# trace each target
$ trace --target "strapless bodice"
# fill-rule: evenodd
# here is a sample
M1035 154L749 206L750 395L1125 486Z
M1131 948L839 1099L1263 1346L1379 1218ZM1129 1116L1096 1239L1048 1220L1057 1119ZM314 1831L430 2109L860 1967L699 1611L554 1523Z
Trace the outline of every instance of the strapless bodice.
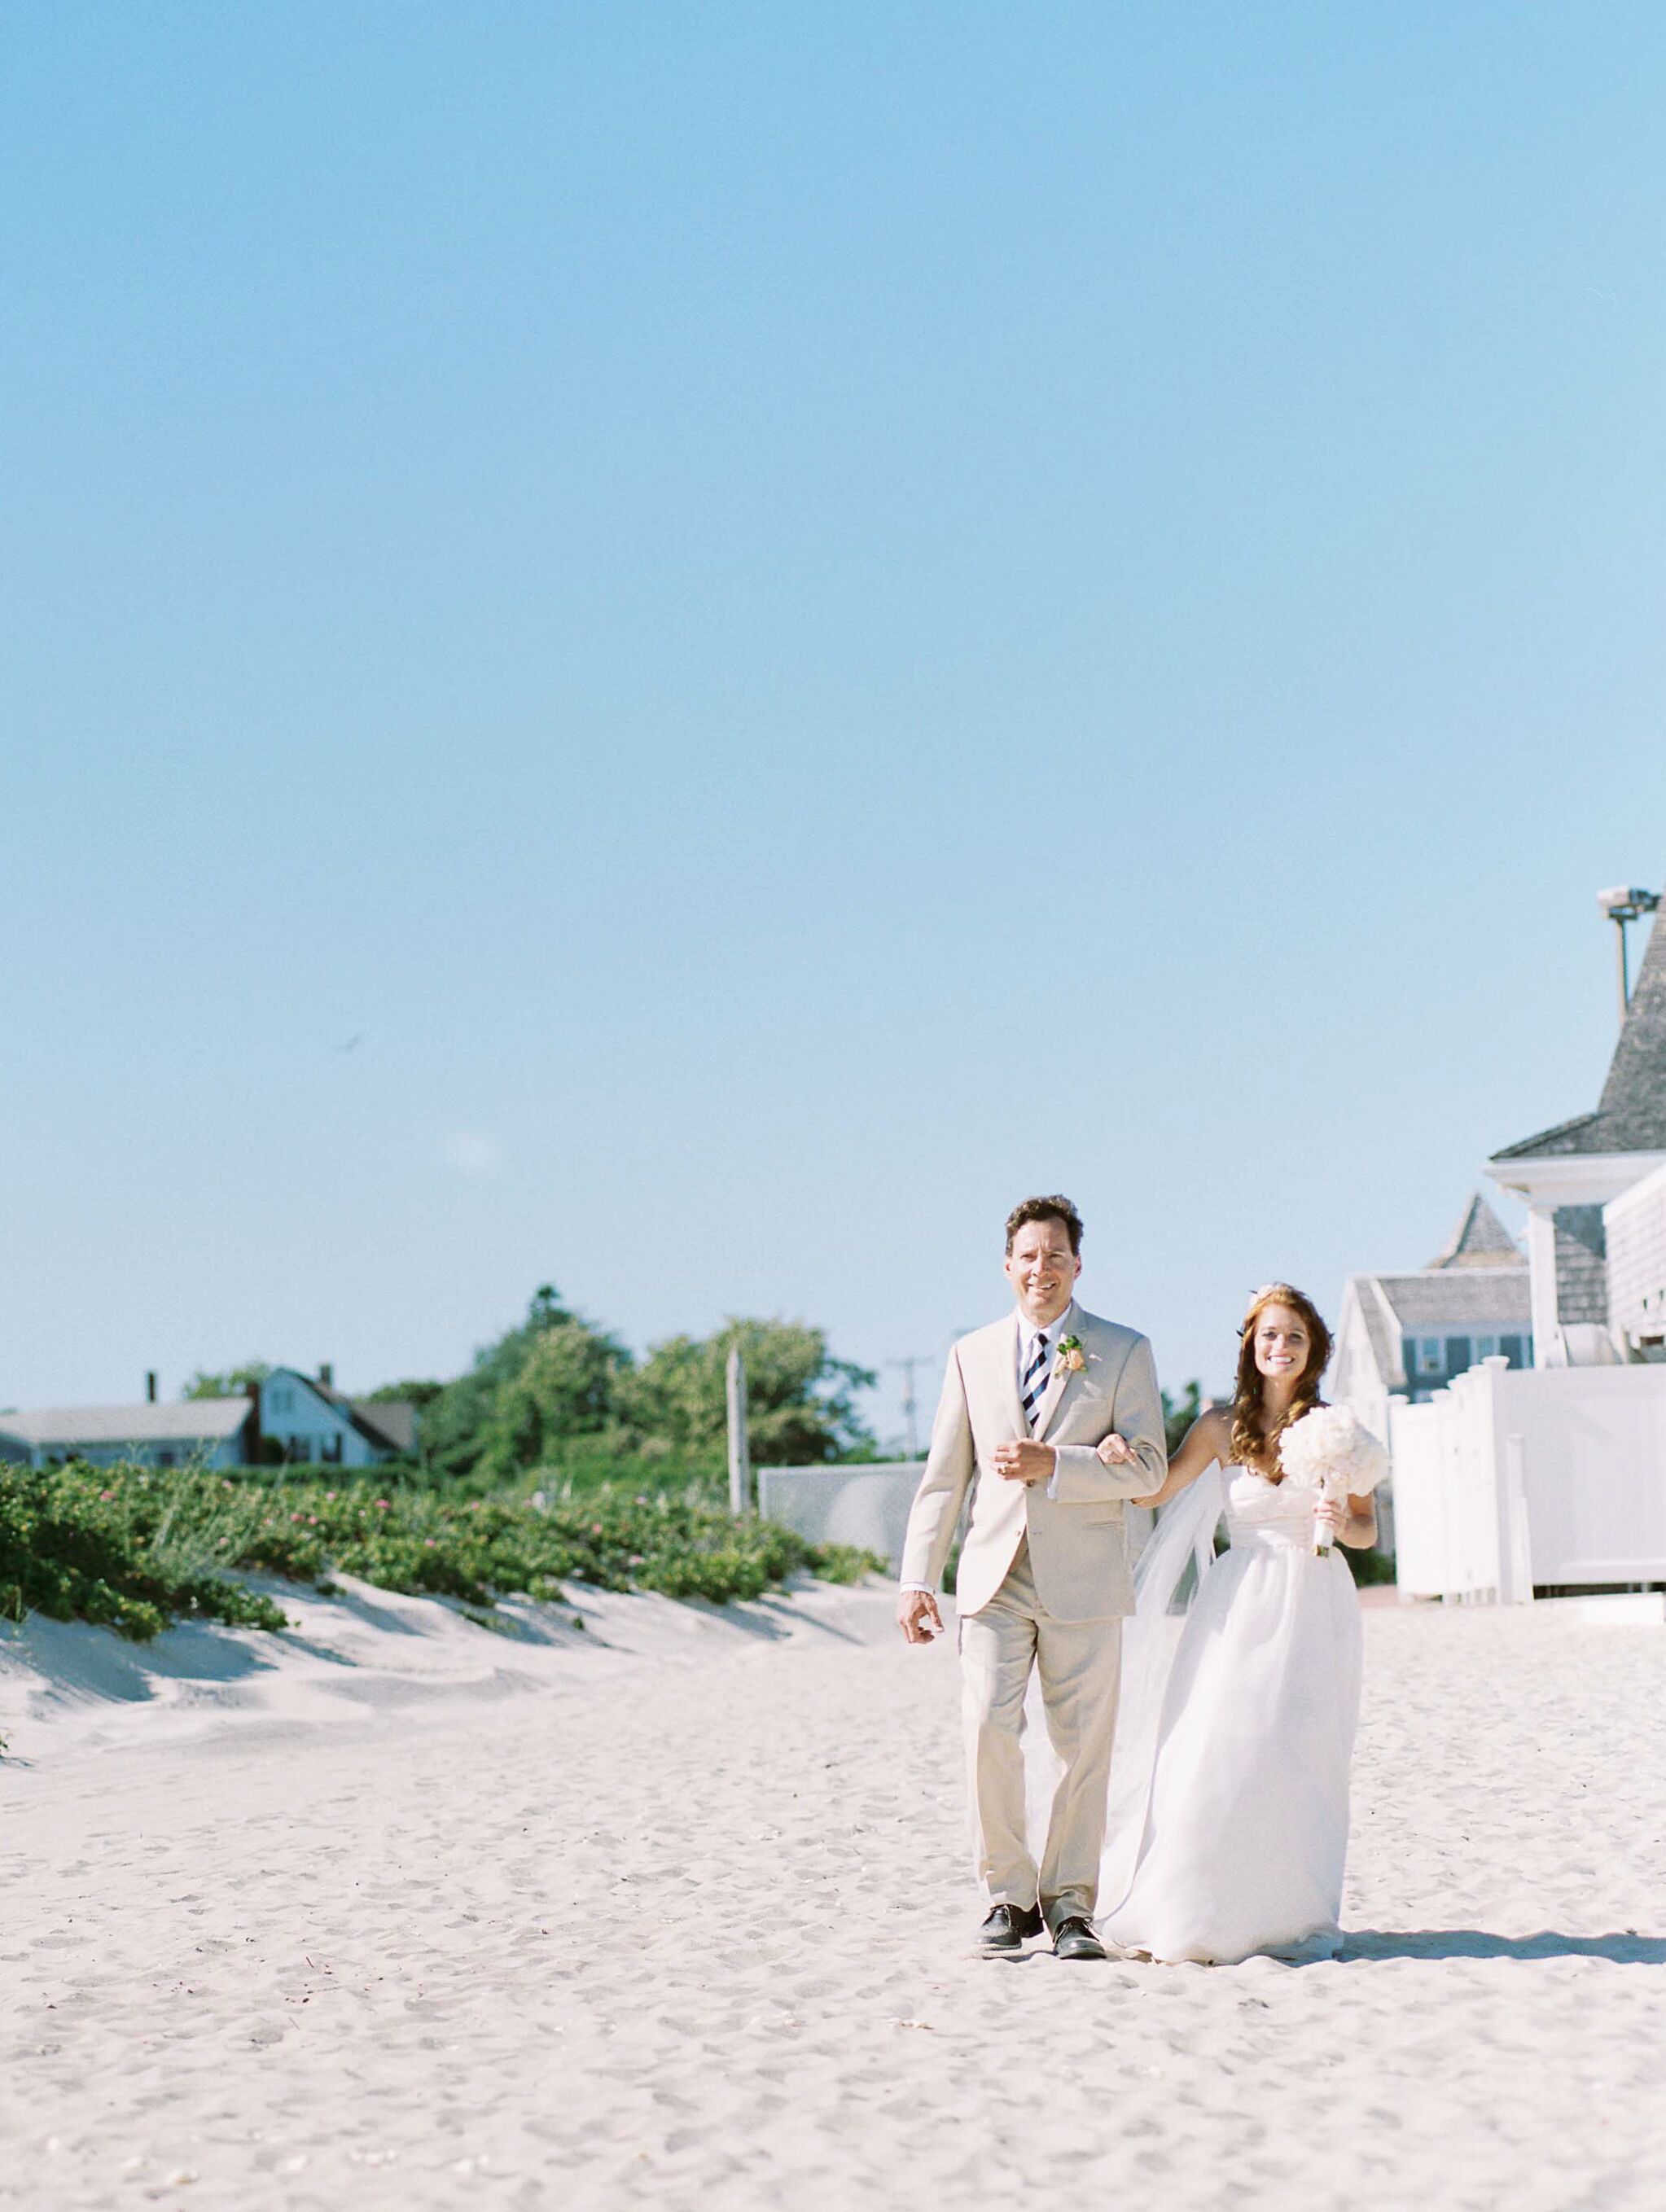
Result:
M1225 1470L1227 1478L1225 1520L1230 1540L1233 1548L1308 1548L1313 1540L1313 1492L1288 1480L1273 1484L1251 1468L1235 1463Z

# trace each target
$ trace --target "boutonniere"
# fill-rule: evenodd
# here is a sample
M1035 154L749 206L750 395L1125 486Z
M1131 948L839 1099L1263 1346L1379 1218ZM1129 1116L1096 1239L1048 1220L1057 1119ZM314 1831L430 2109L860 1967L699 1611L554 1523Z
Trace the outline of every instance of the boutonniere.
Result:
M1055 1376L1064 1376L1085 1370L1086 1358L1079 1339L1073 1334L1061 1339L1057 1346L1052 1371Z

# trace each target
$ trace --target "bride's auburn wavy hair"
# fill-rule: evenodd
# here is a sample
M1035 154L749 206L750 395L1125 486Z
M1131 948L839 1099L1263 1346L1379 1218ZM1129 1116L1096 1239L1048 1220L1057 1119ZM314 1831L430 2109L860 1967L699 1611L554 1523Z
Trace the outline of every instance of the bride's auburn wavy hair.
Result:
M1317 1387L1333 1352L1332 1334L1310 1298L1290 1284L1279 1282L1265 1285L1253 1297L1239 1332L1241 1340L1231 1409L1231 1449L1233 1461L1278 1478L1278 1440L1285 1430L1322 1403ZM1269 1432L1262 1435L1263 1378L1256 1364L1255 1344L1259 1319L1268 1307L1282 1304L1298 1315L1308 1332L1310 1347L1290 1405Z

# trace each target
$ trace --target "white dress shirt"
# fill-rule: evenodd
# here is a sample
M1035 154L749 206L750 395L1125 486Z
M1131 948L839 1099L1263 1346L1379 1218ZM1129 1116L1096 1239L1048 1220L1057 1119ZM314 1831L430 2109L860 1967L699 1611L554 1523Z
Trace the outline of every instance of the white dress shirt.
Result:
M1044 1328L1037 1327L1018 1309L1018 1376L1021 1395L1023 1379L1033 1357L1037 1340L1044 1337L1050 1358L1055 1357L1061 1338L1070 1333L1074 1308L1073 1297L1063 1311Z

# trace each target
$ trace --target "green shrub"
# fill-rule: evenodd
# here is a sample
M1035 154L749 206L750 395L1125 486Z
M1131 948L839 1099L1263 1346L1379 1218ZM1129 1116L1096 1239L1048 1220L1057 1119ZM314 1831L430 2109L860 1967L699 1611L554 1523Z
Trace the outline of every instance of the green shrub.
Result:
M1392 1584L1396 1581L1395 1564L1393 1556L1375 1548L1359 1549L1341 1547L1341 1550L1351 1570L1356 1584L1362 1587Z
M631 1490L593 1478L581 1486L547 1474L544 1505L515 1492L468 1496L455 1488L338 1471L242 1470L234 1473L71 1464L49 1472L0 1468L0 1615L19 1620L28 1609L106 1624L135 1638L154 1636L171 1618L191 1613L273 1629L285 1625L280 1607L229 1577L255 1571L315 1586L340 1572L389 1589L449 1597L486 1607L507 1592L553 1599L569 1578L615 1589L643 1589L719 1601L757 1595L798 1569L848 1582L882 1562L845 1547L816 1547L769 1522L734 1518L711 1499L703 1481Z
M73 1466L40 1472L9 1468L0 1472L0 1617L20 1621L32 1609L58 1620L80 1619L111 1626L131 1638L149 1639L173 1617L196 1615L252 1626L282 1628L285 1617L272 1601L210 1570L204 1556L185 1557L173 1539L173 1516L160 1512L161 1495L145 1499L153 1510L136 1512L134 1490L113 1472Z

